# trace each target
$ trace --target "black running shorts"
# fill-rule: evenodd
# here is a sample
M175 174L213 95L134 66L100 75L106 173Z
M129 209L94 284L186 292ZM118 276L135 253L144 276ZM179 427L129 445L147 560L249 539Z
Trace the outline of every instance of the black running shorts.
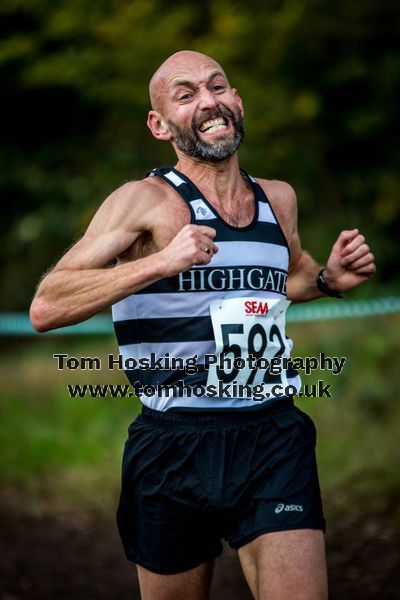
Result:
M123 458L122 488L117 517L119 530L128 559L158 574L172 574L191 569L221 554L223 538L234 548L238 549L263 533L306 528L325 529L315 456L316 430L311 419L293 404L292 399L284 399L261 409L211 414L160 412L144 407L142 413L130 427Z

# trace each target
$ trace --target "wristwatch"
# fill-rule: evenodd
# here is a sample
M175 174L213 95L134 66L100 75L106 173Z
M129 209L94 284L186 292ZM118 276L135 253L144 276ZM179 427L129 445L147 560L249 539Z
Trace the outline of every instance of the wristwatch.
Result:
M318 289L325 295L331 297L339 298L343 298L342 294L338 292L331 289L327 284L323 275L323 271L324 271L326 267L324 267L319 273L317 276L316 281Z

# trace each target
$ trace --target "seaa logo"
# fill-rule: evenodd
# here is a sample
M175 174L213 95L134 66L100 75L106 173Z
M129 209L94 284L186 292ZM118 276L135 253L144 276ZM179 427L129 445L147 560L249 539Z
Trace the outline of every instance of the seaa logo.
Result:
M268 307L268 303L267 302L259 301L247 301L244 303L245 307L245 312L248 316L250 314L261 315L265 315L267 314L269 309Z

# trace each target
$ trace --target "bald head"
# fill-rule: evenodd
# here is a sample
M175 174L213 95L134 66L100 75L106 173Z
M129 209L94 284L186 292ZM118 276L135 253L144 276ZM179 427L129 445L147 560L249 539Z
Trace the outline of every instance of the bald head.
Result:
M217 69L226 76L221 66L212 58L204 54L194 51L186 50L175 53L165 60L150 79L149 90L152 109L162 112L163 108L163 101L168 89L168 84L171 78L177 73L207 66L212 66Z

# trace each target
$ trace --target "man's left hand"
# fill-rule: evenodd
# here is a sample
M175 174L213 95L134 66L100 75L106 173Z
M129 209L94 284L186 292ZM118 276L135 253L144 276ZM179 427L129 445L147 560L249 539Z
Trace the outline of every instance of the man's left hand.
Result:
M324 270L324 278L329 288L342 293L359 285L370 278L376 272L376 266L374 262L374 255L371 253L364 236L357 229L342 231L333 247L326 266Z

